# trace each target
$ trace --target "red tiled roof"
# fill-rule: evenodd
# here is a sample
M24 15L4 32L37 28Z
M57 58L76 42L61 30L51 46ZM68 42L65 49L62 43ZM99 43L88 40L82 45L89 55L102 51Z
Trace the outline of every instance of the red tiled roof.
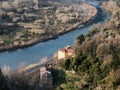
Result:
M73 49L72 48L68 48L70 49L67 49L67 53L73 53Z
M73 47L65 47L67 48L63 48L58 51L61 51L67 53L73 53Z

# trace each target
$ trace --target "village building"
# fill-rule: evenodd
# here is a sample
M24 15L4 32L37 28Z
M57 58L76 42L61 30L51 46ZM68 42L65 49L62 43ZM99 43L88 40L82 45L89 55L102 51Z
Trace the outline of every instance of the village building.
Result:
M40 75L39 73L40 77L40 80L42 87L46 90L45 88L49 88L49 90L52 90L53 81L53 77L51 71L45 67L41 67L40 70Z
M58 56L57 54L58 60L63 59L64 59L68 56L73 56L74 54L74 52L73 47L72 47L68 45L64 48L57 51L59 52L57 52Z

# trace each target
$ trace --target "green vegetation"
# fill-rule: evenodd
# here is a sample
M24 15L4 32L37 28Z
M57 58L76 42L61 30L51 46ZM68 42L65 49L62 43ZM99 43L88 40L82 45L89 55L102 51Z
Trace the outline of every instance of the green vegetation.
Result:
M111 13L110 19L104 23L104 25L97 24L93 26L86 36L80 34L76 40L74 45L75 51L75 57L69 57L64 60L61 65L64 71L66 76L65 79L65 83L59 84L58 87L61 88L57 90L120 90L120 41L119 43L120 37L120 9L119 2L110 0L111 1L105 2L103 3L103 7L105 7L107 11Z
M66 76L64 72L62 71L57 70L59 69L54 69L52 70L53 78L53 84L54 88L60 89L58 88L60 87L56 87L59 85L66 82L65 79Z

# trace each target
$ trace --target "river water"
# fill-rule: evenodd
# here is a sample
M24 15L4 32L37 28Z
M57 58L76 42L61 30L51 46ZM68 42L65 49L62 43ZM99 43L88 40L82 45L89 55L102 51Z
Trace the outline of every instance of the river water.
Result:
M4 67L2 66L6 65L13 69L17 68L22 65L25 64L31 64L39 62L41 59L42 58L46 56L50 57L51 56L59 49L65 47L67 44L72 45L74 44L74 41L78 35L82 34L86 34L89 30L92 25L98 23L99 23L103 24L107 18L107 16L102 14L104 13L100 10L99 9L99 13L98 15L93 21L81 28L76 29L66 34L60 36L56 39L53 39L45 42L39 43L33 46L26 48L22 49L18 49L14 51L8 51L1 53L0 54L0 67Z

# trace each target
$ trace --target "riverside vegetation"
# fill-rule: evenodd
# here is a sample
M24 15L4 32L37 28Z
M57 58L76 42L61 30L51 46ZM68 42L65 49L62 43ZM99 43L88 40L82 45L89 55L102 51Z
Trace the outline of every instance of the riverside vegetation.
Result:
M82 3L83 2L78 3L72 2L73 3L66 2L59 0L39 0L41 1L35 0L0 0L0 51L6 50L32 44L39 41L45 40L58 35L62 33L67 32L75 28L79 25L87 23L90 20L97 14L97 9L93 7L88 4ZM41 87L38 79L36 80L31 80L33 79L20 73L17 73L17 71L9 72L10 71L6 72L0 70L0 90L40 90Z
M60 90L120 90L120 41L120 1L118 0L110 0L107 2L103 2L102 6L106 9L106 11L110 13L110 17L108 21L107 21L102 25L98 24L94 25L88 33L87 35L79 35L75 41L74 47L75 49L75 57L69 57L64 60L61 64L62 69L64 69L64 73L60 74L62 73L59 72L60 75L56 76L54 85L55 85L55 89ZM58 81L56 80L60 79L60 81Z
M57 69L53 71L53 79L54 89L57 90L120 90L120 42L119 43L120 37L120 5L119 0L113 0L115 1L109 0L111 1L105 2L104 1L102 6L106 8L106 11L110 13L110 17L108 21L107 21L102 25L98 24L93 26L87 35L80 35L75 41L74 47L75 49L75 57L69 57L60 64L59 68L62 68L62 72ZM39 90L39 85L37 81L32 83L32 84L27 82L31 82L30 78L28 77L23 77L23 76L19 74L15 74L11 76L6 76L5 78L0 70L0 90L13 90L14 87L14 90Z
M18 48L19 47L30 46L28 45L34 44L40 41L44 41L50 39L50 38L54 38L61 34L69 31L76 28L79 25L87 23L90 20L97 14L97 9L87 4L80 2L76 3L74 2L70 3L69 0L66 0L65 2L61 0L5 0L7 1L1 0L0 3L0 51L1 51Z

